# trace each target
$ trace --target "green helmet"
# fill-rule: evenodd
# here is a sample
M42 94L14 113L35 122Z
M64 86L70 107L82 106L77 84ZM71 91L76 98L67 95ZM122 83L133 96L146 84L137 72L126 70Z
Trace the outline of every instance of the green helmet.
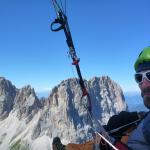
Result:
M136 61L134 65L135 70L137 73L139 65L145 62L150 62L150 46L143 49L143 50L139 55L139 56Z

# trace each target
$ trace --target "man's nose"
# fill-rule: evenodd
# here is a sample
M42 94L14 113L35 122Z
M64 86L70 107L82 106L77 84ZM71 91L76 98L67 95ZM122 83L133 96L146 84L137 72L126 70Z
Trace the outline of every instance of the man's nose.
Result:
M141 87L150 87L150 81L149 81L144 77L142 84L141 82Z

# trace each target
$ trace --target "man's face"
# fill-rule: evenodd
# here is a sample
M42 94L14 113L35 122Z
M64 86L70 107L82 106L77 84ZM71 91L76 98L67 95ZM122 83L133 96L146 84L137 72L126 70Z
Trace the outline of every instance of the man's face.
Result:
M150 70L146 70L146 71L139 72L139 75L141 72L142 76L142 81L143 82L139 83L139 87L141 91L141 95L143 98L144 105L149 109L150 109L150 82L148 78L148 74L150 77ZM144 73L146 74L143 74Z

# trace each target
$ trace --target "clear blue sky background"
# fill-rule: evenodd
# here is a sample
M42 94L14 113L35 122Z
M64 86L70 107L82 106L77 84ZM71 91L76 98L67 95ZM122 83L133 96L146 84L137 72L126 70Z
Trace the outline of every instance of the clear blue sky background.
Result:
M83 77L87 79L97 76L108 75L122 87L123 91L133 91L138 89L133 77L134 73L133 64L139 53L143 48L150 45L150 0L74 0L76 1L71 0L67 2L67 13L74 43L78 57L81 59L80 66ZM0 0L0 75L11 81L15 86L19 88L25 85L30 84L36 91L40 90L41 91L52 88L63 80L71 77L75 77L76 73L71 64L72 60L67 56L68 48L65 41L65 37L62 31L54 33L50 29L50 24L56 17L52 4L50 0Z

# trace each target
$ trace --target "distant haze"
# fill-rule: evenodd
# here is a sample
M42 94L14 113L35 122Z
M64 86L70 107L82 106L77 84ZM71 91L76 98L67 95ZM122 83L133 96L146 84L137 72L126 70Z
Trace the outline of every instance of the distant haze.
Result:
M48 97L50 93L50 89L49 91L47 90L43 91L37 91L36 94L38 97L39 98L43 98L41 97L47 98L48 98Z
M136 110L141 111L147 111L148 109L144 106L142 96L141 98L140 92L127 92L125 93L124 93L126 104L127 102L129 111L138 111Z

